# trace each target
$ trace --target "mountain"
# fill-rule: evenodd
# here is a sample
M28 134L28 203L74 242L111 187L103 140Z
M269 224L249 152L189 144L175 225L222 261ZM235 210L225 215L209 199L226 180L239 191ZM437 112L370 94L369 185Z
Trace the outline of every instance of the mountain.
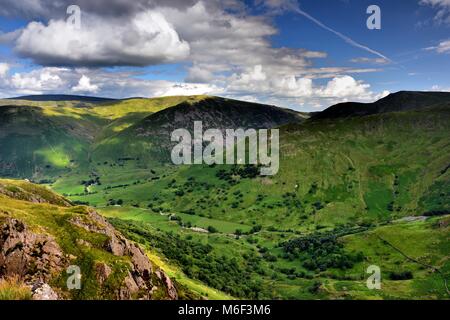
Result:
M170 97L147 99L136 98L117 101L115 100L98 104L82 104L61 100L56 102L43 100L66 96L47 96L33 97L35 101L7 100L0 107L0 176L29 178L38 181L51 179L65 172L76 170L89 171L89 161L104 161L131 156L137 157L144 152L155 161L159 161L161 149L170 139L169 131L176 126L190 127L190 117L205 121L205 125L222 125L244 127L253 126L259 128L276 126L307 117L292 111L274 107L206 96ZM152 138L144 138L149 133L160 132ZM81 101L94 101L91 97L82 98ZM147 146L156 143L147 154Z
M143 249L127 239L117 231L102 217L92 209L73 205L67 200L42 187L25 182L10 180L0 180L0 278L10 279L14 278L19 280L10 288L11 292L28 290L24 297L40 300L56 299L178 299L177 288L164 272L152 265ZM71 283L72 269L81 271L82 290L70 290L65 283Z
M423 92L401 91L390 95L389 95L373 103L356 103L352 102L342 103L332 106L325 110L312 116L316 119L328 119L363 116L382 113L406 111L426 108L437 105L450 103L450 93L446 92Z
M272 128L287 124L301 121L307 118L306 114L272 106L215 97L207 97L198 101L186 101L152 114L135 123L124 130L101 141L93 151L93 161L101 161L122 158L146 158L146 161L169 161L171 147L177 143L171 142L171 133L178 128L184 128L193 133L194 121L202 121L203 130L214 128L223 131L228 128L241 128L245 129L252 128L258 129L265 128Z
M94 103L101 103L108 102L117 101L117 99L106 98L100 97L85 96L73 95L28 95L26 96L21 96L17 97L9 98L11 100L15 100L36 101L40 102L49 101L74 101Z
M83 169L88 166L90 150L95 142L118 132L151 114L186 100L197 99L193 97L170 97L168 98L144 99L134 99L122 101L116 101L94 105L90 104L80 107L78 102L74 103L67 101L41 101L3 100L3 105L0 105L0 176L7 177L19 177L37 180L47 180L64 172L79 168ZM36 100L43 100L52 97L44 96Z

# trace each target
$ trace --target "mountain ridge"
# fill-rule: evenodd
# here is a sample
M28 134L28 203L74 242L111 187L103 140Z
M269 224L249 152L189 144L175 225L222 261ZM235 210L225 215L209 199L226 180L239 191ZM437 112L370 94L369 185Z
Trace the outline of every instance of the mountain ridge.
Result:
M432 92L410 91L399 91L399 92L391 94L381 99L371 103L345 102L334 105L320 112L313 115L311 119L330 119L370 115L380 113L397 112L402 111L415 110L443 103L450 103L450 93L446 92Z
M7 98L4 100L16 100L35 101L39 102L48 101L74 101L87 102L96 103L111 102L121 100L119 99L108 98L102 97L89 96L79 95L54 94L48 95L29 95Z

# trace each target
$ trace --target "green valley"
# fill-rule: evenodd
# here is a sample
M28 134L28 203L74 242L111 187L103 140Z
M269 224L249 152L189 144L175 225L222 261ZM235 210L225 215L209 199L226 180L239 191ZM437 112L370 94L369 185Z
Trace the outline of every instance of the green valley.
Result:
M109 253L94 253L70 246L63 233L67 229L72 240L78 238L91 242L100 250L102 240L88 234L71 234L79 231L63 220L93 209L99 213L126 238L142 246L153 264L165 271L174 281L181 298L241 299L448 299L450 274L450 93L399 92L372 104L336 105L320 113L310 114L264 105L210 96L170 97L147 99L139 98L120 100L51 100L31 98L0 101L0 177L15 180L0 180L0 217L11 215L38 229L42 228L58 240L62 249L79 258L86 274L93 274L90 265L114 260ZM204 121L205 128L280 128L280 170L276 176L260 176L255 165L173 165L170 160L170 133L177 128L191 128L196 120ZM381 271L381 291L367 288L367 267L377 265ZM29 194L39 193L59 200L57 208L47 204L27 204L33 196L20 196L27 188ZM93 282L90 289L71 298L111 297ZM159 293L159 297L166 298L169 291ZM36 184L18 182L26 179ZM120 283L111 286L118 290Z

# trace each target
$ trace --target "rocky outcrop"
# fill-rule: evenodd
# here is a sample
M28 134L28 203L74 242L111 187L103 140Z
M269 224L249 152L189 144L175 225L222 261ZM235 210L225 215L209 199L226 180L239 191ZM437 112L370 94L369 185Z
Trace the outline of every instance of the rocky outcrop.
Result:
M55 300L59 298L58 293L48 285L52 279L68 267L72 258L63 252L53 237L45 234L38 234L31 231L22 221L8 217L0 219L0 278L17 277L31 288L33 300ZM156 271L145 253L139 246L123 237L118 231L101 216L91 209L86 215L77 215L70 220L71 223L88 231L106 235L108 240L104 243L104 249L117 257L126 257L130 262L130 266L124 277L122 284L114 293L117 299L148 299L157 298L178 299L177 289L165 273L160 270ZM101 287L113 273L112 267L104 262L99 262L94 267L96 279ZM78 238L77 245L91 247L91 243Z
M78 216L70 220L73 224L88 231L106 235L108 239L103 247L114 255L119 257L126 256L130 258L131 264L131 269L125 277L123 285L117 293L118 299L133 299L139 292L139 298L144 299L151 299L157 285L154 281L152 274L155 274L157 279L161 282L166 291L168 299L178 299L177 291L174 285L167 275L161 270L154 272L152 264L143 250L139 246L123 237L106 219L93 210L89 210L86 216ZM108 266L101 265L97 267L97 278L101 281L105 282L109 275Z
M63 253L58 245L53 238L47 235L32 233L25 224L18 220L10 218L7 218L0 221L0 278L17 277L31 288L32 296L33 300L58 300L58 295L46 282L50 280L54 274L61 272L66 264L66 260Z
M8 277L17 276L27 283L42 282L48 281L54 274L62 271L66 263L64 255L59 246L51 236L33 233L27 228L25 224L18 220L10 218L5 218L0 224L0 276Z
M112 270L107 264L103 263L98 263L96 266L96 277L98 282L102 285L108 278L111 275L112 271Z
M157 270L159 271L156 271L156 274L160 280L162 280L165 285L165 286L167 289L167 293L170 299L178 299L178 294L176 289L173 283L169 277L161 270Z

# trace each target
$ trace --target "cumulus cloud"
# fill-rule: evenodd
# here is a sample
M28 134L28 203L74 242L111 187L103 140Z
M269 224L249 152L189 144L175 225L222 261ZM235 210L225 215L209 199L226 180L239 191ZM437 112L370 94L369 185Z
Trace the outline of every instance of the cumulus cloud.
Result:
M281 97L308 97L312 95L312 80L310 79L296 77L292 75L273 75L266 73L261 65L258 65L242 73L234 74L230 77L228 82L227 91L237 94L245 94L247 93L271 95Z
M77 92L88 92L93 93L97 92L99 88L97 85L91 84L91 82L90 78L84 75L82 75L77 85L73 87L72 86L72 91Z
M52 68L43 68L41 69L34 70L28 73L14 73L11 78L8 82L11 88L13 88L15 92L22 94L40 94L45 92L49 92L53 90L57 90L62 87L66 82L60 77L59 72L63 71L67 71L66 69Z
M378 95L372 92L369 85L355 79L355 74L380 71L376 68L330 67L314 67L315 59L327 59L327 52L273 46L270 40L278 31L268 16L255 16L246 11L245 3L237 0L218 1L188 0L97 0L80 0L76 2L82 9L82 27L80 31L65 22L66 7L73 1L28 0L34 5L26 8L17 5L18 1L4 0L10 5L0 8L0 14L36 17L38 22L31 22L23 29L0 35L0 41L12 43L17 53L43 66L31 72L18 73L6 79L1 86L2 92L19 93L29 92L44 93L83 92L118 98L134 96L155 96L205 94L221 95L287 106L299 104L327 106L331 99L371 100ZM116 66L147 66L181 61L188 70L184 81L144 80L131 71L120 68L106 71L103 67ZM285 10L290 1L280 0L264 0L264 7ZM381 64L381 58L367 59L359 63ZM315 79L326 79L325 85L318 85Z
M179 38L178 34L161 13L153 11L146 11L138 14L125 23L112 18L108 19L97 16L84 16L80 30L62 20L50 20L47 25L40 22L31 22L22 31L15 44L15 50L22 56L33 59L38 64L49 66L143 66L178 61L187 57L189 53L189 44Z
M127 72L110 72L99 69L85 69L87 68L76 69L49 67L44 67L28 72L17 72L10 76L6 76L0 79L0 91L3 97L9 97L24 94L57 94L71 92L90 93L94 93L104 96L115 98L122 98L135 96L146 97L151 97L175 95L184 95L211 94L218 95L223 93L222 89L213 85L205 84L187 83L159 80L146 80L137 78L135 73Z
M226 90L229 94L246 96L248 94L262 94L269 98L298 98L305 102L312 104L318 104L319 100L338 102L353 100L363 102L376 100L390 93L388 92L375 93L370 90L370 85L361 81L359 81L348 75L337 76L332 79L322 86L314 84L312 79L290 75L280 76L273 76L265 72L264 68L260 65L240 74L233 74L230 78Z
M361 97L368 93L368 89L370 88L370 84L365 84L361 81L357 81L353 78L349 76L344 76L340 77L337 77L328 82L326 86L318 91L318 95L326 97L336 97L340 98L353 97Z

